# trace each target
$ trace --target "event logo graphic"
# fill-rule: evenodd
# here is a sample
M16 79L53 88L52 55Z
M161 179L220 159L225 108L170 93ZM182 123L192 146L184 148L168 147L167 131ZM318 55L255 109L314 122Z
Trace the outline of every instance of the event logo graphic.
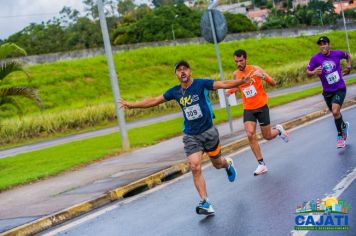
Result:
M327 197L321 200L319 198L315 201L306 201L296 207L295 214L295 230L350 230L348 214L351 206L343 200L339 200L335 197Z
M324 61L322 65L323 70L328 74L334 71L336 67L336 66L335 62L331 61Z

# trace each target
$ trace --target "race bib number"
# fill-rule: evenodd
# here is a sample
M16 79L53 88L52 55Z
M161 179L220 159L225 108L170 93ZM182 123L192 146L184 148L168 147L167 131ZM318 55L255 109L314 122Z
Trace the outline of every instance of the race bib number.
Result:
M327 81L329 85L336 83L340 80L339 74L338 71L336 71L327 75L326 76Z
M249 98L254 96L257 95L257 92L254 86L255 85L251 85L251 86L244 88L242 90L245 95L246 98Z
M202 117L203 116L199 104L196 104L191 106L185 107L184 106L184 111L187 119L190 120L194 120Z

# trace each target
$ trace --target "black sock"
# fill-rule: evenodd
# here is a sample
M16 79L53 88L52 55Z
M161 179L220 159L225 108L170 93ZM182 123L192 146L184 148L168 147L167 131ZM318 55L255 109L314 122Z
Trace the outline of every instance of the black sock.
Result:
M261 165L265 165L264 160L263 162L263 158L259 160L258 159L258 163Z
M341 124L342 129L345 129L346 127L346 125L342 118L342 117L341 115L342 122L342 126Z
M342 115L340 118L336 119L335 120L335 124L337 129L338 135L339 136L343 135L342 134L342 128L346 127L345 126L344 122L342 118Z

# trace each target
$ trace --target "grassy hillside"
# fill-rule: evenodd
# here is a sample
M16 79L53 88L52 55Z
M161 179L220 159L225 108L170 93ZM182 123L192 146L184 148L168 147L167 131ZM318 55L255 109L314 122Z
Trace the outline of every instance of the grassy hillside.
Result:
M45 105L45 110L41 112L25 100L21 101L25 108L25 116L21 118L14 116L14 111L8 111L0 110L0 145L23 143L27 140L39 139L72 133L100 126L107 126L115 122L114 108L106 59L103 55L98 57L58 62L49 64L34 65L27 67L32 79L29 84L38 88ZM173 64L180 59L185 59L189 61L192 67L194 77L210 77L214 79L219 79L219 74L214 47L210 44L193 44L154 48L145 48L124 52L115 53L114 58L122 97L128 100L134 100L162 94L171 86L177 83L173 70ZM232 55L236 49L243 48L248 52L248 63L259 65L279 81L280 87L306 80L305 68L311 56L319 51L316 41L319 36L300 36L302 37L249 39L219 44L224 71L226 79L230 79L235 68ZM125 116L130 120L169 112L178 109L174 102L150 109L127 110ZM344 32L332 32L327 35L331 38L332 48L346 50L345 37ZM7 83L29 85L22 73L16 73ZM349 33L352 54L356 52L356 30Z
M116 53L114 57L116 69L118 74L120 89L123 97L130 100L134 100L153 95L159 95L167 88L176 83L172 68L174 63L181 58L187 59L191 63L194 77L209 77L218 78L219 73L214 48L211 44L198 45L194 44L155 48L145 48L124 52ZM103 55L98 57L66 61L47 64L29 66L28 70L33 79L30 84L38 88L47 110L56 111L72 108L78 108L95 104L111 102L112 98L106 59ZM318 36L303 36L294 38L272 38L250 39L219 44L223 67L227 78L230 78L235 66L232 60L232 53L239 48L245 49L248 53L248 58L250 63L259 65L281 80L295 80L298 73L303 73L305 65L311 56L319 50L315 42ZM337 49L346 50L345 39L343 32L333 32L326 35L330 37L333 47ZM356 52L356 30L349 33L352 52ZM13 76L17 78L10 83L17 83L27 84L22 74L18 73ZM284 71L289 72L289 77L280 74ZM29 106L28 112L34 112Z

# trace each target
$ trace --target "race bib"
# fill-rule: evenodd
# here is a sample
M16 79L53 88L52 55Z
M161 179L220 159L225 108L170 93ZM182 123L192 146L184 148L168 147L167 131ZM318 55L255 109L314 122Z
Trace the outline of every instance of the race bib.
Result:
M190 120L194 120L202 117L203 116L199 104L196 104L191 106L185 107L183 109L187 119Z
M327 75L326 76L327 81L329 85L336 83L340 80L339 74L338 71L336 71Z
M254 86L255 85L251 85L251 86L244 88L242 90L246 98L249 98L254 96L257 95L257 92Z

